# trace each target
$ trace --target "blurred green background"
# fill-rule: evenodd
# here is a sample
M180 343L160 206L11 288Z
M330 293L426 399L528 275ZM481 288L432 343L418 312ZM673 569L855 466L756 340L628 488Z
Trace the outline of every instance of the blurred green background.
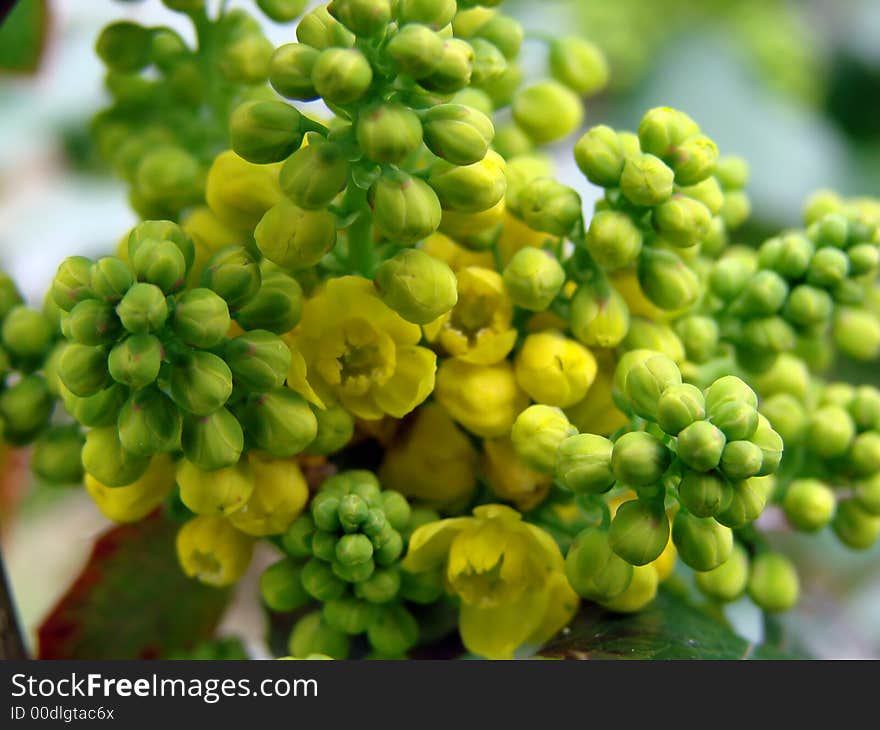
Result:
M750 162L753 221L741 231L740 241L757 244L772 231L798 224L803 198L818 188L831 187L846 195L880 195L880 1L862 0L507 0L505 9L519 18L530 34L581 34L598 44L609 57L612 75L609 90L588 104L587 123L634 129L644 109L661 104L680 108L695 118L726 154L739 154ZM0 27L0 264L14 276L31 302L39 302L59 260L70 254L96 255L109 250L136 219L126 204L124 189L100 166L87 134L88 118L103 104L102 70L91 46L104 23L123 16L148 25L170 25L187 37L189 28L157 1L117 2L110 0L22 0L16 13L34 13L47 42L35 69L21 68L13 44L27 41L20 28ZM30 634L79 569L96 535L108 525L81 490L64 492L29 483L19 455L6 455L0 489L0 527L7 564L25 627ZM776 544L794 556L801 571L804 596L799 607L783 619L788 629L814 657L880 658L880 548L857 556L826 534L805 538L789 532L780 516L769 509L763 524ZM256 605L252 571L221 630L243 636L253 656L264 656L262 616ZM599 194L577 173L567 141L552 148L561 178L581 191L588 206ZM760 641L762 626L758 611L744 602L730 607L729 618L747 639ZM540 75L544 67L544 46L536 40L526 44L527 75ZM839 377L880 383L876 368L839 364ZM293 26L269 25L267 35L278 44L293 39ZM232 0L230 7L252 7L248 0Z

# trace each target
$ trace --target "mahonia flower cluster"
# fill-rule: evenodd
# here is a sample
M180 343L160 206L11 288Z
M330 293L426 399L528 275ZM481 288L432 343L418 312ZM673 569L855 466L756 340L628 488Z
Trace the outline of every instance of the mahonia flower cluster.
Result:
M799 596L797 571L762 535L762 513L779 509L796 530L815 531L828 524L849 547L865 548L880 536L880 393L821 379L836 350L867 361L880 351L880 299L876 295L880 203L821 194L808 203L805 230L782 232L755 250L734 243L749 210L746 162L723 155L687 114L664 107L648 110L634 133L594 125L573 144L576 165L605 195L586 219L579 193L556 179L542 146L580 130L584 98L601 90L610 72L597 47L573 36L544 42L549 79L522 86L520 23L491 3L463 0L336 0L308 11L296 25L296 41L273 49L244 10L209 17L200 0L164 2L194 20L200 45L191 51L167 31L117 23L102 34L98 49L118 87L144 89L100 116L96 132L118 156L142 217L112 257L65 259L52 284L45 314L24 308L11 283L1 282L2 346L22 375L0 393L7 443L38 441L34 467L77 482L81 463L87 491L107 518L136 521L163 505L182 520L176 547L185 574L210 585L229 586L245 575L258 540L283 550L259 581L265 607L293 618L290 655L402 657L437 635L427 615L451 610L466 649L483 657L506 658L535 649L569 624L583 598L620 613L641 610L675 571L717 603L748 595L765 611L785 611ZM259 7L276 22L291 22L305 10L299 0L260 0ZM302 104L319 100L330 112L319 118ZM173 160L161 140L193 159ZM198 143L188 137L202 123L206 132Z

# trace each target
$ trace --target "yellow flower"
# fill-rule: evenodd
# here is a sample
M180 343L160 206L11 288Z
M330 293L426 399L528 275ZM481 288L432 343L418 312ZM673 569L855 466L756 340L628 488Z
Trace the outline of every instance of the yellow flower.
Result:
M457 272L458 286L458 302L451 310L423 328L428 340L439 345L448 354L465 362L483 365L489 365L504 360L516 343L517 331L512 327L513 305L504 288L501 275L492 270L478 267L468 267Z
M181 459L177 469L177 480L180 490L181 501L194 513L204 515L230 514L242 508L250 499L254 489L254 477L247 462L243 459L233 466L205 472L186 459Z
M473 266L492 269L494 265L494 258L491 251L473 251L460 245L447 236L436 232L422 243L421 250L446 263L456 272L466 267Z
M516 358L515 367L517 383L537 403L565 408L574 405L583 399L596 378L597 366L596 359L587 348L555 331L530 334L525 340Z
M221 153L216 157L208 172L206 184L206 201L212 212L225 224L241 231L251 232L265 212L284 197L278 181L281 164L260 165L247 162L230 150Z
M162 454L153 457L146 471L133 483L120 487L108 487L87 473L85 477L85 488L103 515L114 522L135 522L145 517L162 503L175 484L175 468L170 456Z
M260 452L250 451L247 457L248 465L253 477L254 487L250 497L242 508L229 515L229 522L238 529L256 537L283 533L301 513L307 501L309 492L307 483L295 459L276 459Z
M478 455L470 440L454 423L438 403L428 403L417 410L411 422L405 423L400 436L385 452L379 475L384 488L398 491L406 496L423 501L432 507L449 508L462 505L471 495L476 485Z
M442 362L438 370L435 397L453 419L478 436L490 438L508 434L516 417L528 404L528 398L516 383L513 367L507 360L487 366L469 364L460 360L449 359Z
M214 515L201 515L193 518L183 525L177 534L176 547L179 562L185 574L206 584L218 587L230 585L239 580L246 570L252 557L254 539L234 528L225 518Z
M381 301L369 280L353 275L331 280L304 304L301 323L288 340L302 356L306 366L307 383L314 389L322 401L338 402L356 417L376 421L386 415L401 418L423 402L433 389L437 358L432 351L417 345L421 337L420 327L406 321Z
M483 471L493 493L500 498L512 502L519 510L526 511L531 510L546 498L552 482L552 476L541 473L527 466L518 456L509 437L504 437L485 440L483 444L484 450Z
M607 436L628 422L624 413L617 408L612 396L612 387L614 368L613 356L604 351L597 352L598 369L595 380L583 399L572 406L565 409L566 414L571 422L583 433L592 433Z
M473 517L450 518L420 526L411 537L403 567L412 573L443 568L448 589L461 599L459 627L464 644L471 652L492 659L509 659L521 645L541 645L565 626L577 610L579 600L565 578L563 556L551 536L536 526L523 522L519 512L498 503L476 507Z

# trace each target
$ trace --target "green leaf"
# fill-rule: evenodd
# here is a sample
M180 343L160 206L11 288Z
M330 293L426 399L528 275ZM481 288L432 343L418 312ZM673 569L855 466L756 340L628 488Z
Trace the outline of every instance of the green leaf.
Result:
M0 72L32 73L36 71L46 42L48 22L48 9L46 0L18 0L5 18L0 17Z
M162 512L158 511L141 522L112 528L99 537L85 568L38 629L39 659L116 659L163 658L178 652L190 650L211 637L229 601L230 591L208 587L186 577L178 565L174 542L178 526Z
M751 659L786 659L799 658L794 655L770 646L757 646L748 642L719 620L687 603L683 599L662 591L651 605L639 613L622 615L609 612L587 603L571 625L570 631L555 638L538 653L543 657L577 659L703 659L726 660Z

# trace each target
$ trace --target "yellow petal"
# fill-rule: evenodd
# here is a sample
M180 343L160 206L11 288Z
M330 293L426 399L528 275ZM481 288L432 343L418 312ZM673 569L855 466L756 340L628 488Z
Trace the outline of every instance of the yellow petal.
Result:
M395 371L389 381L374 389L375 402L384 412L396 418L402 418L425 400L434 388L436 365L436 354L426 348L414 346L398 347L396 354L397 361Z
M299 349L288 340L288 345L291 352L291 364L287 376L287 386L296 392L311 403L322 409L326 409L326 405L314 390L307 380L307 367L305 359Z
M567 625L572 619L580 606L580 598L572 589L564 573L556 571L551 577L543 591L548 598L543 617L536 629L528 638L527 643L540 647Z
M519 600L493 607L481 608L462 603L459 616L459 630L464 644L468 650L475 654L491 659L511 659L516 649L526 642L541 626L547 599L545 594L537 589L524 592Z
M471 517L459 517L441 520L425 524L416 529L410 537L408 553L403 562L403 567L412 572L419 572L436 568L442 565L446 558L453 540L464 529L475 522Z
M463 361L479 365L490 365L505 359L515 345L518 334L517 330L512 329L499 333L492 333L478 338L477 345L458 357Z

